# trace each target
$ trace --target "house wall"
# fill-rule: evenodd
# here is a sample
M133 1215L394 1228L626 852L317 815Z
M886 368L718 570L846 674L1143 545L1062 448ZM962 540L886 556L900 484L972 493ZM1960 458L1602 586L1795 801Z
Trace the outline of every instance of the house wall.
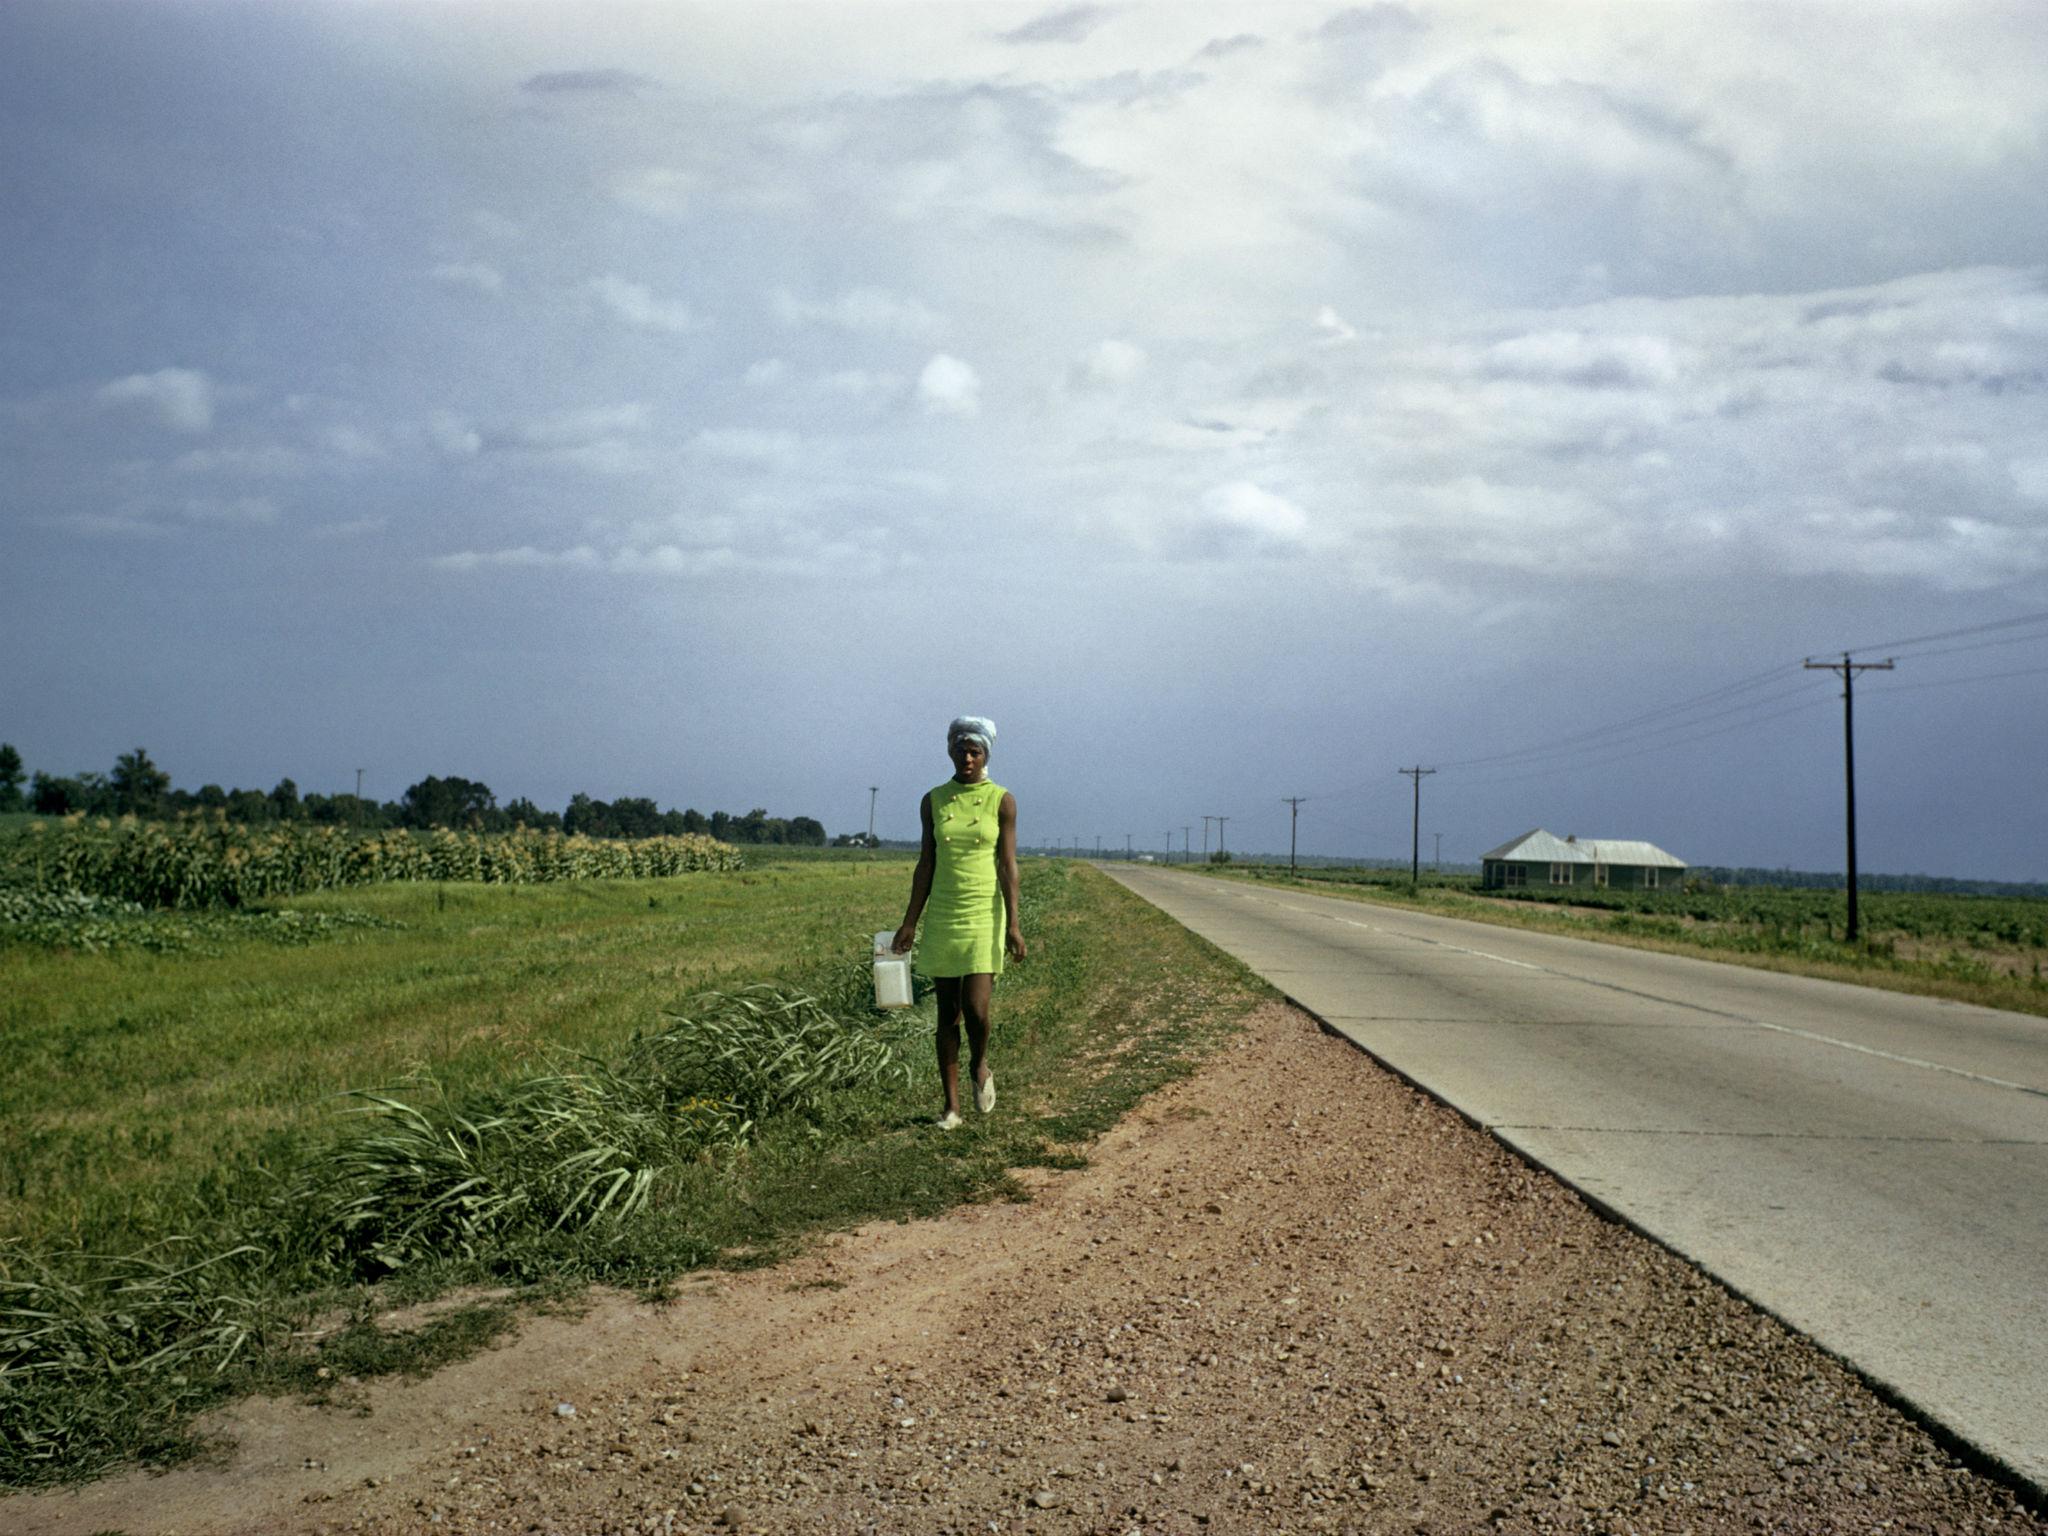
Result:
M1616 890L1635 890L1651 888L1664 892L1682 890L1687 869L1658 867L1656 886L1650 887L1645 877L1647 872L1643 866L1609 864L1605 866L1607 877L1606 888ZM1519 866L1522 873L1521 884L1527 888L1566 889L1551 886L1549 862L1485 860L1482 872L1482 889L1500 889L1508 887L1507 871L1511 863ZM1573 865L1572 889L1598 889L1593 864Z

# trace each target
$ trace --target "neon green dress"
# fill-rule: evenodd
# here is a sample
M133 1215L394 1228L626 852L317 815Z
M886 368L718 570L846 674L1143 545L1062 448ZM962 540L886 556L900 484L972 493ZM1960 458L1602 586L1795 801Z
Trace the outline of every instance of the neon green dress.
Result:
M991 781L968 785L950 779L930 792L936 863L916 951L916 968L931 977L956 977L1002 973L1008 910L997 877L998 815L1006 790Z

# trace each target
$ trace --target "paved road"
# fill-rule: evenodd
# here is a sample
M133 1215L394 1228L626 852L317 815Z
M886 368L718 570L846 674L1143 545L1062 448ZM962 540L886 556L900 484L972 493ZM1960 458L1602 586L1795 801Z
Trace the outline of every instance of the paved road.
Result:
M2032 1484L2048 1490L2048 1019L1140 867L1107 871L1391 1065L1880 1381Z

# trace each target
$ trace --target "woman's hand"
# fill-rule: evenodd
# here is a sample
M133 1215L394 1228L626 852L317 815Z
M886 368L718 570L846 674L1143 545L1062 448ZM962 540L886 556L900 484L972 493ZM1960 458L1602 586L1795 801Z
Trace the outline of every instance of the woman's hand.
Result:
M897 930L892 942L892 952L900 954L910 951L913 946L915 935L915 923L906 923Z
M1027 958L1027 946L1020 927L1013 925L1008 928L1006 939L1009 954L1012 959L1021 962Z

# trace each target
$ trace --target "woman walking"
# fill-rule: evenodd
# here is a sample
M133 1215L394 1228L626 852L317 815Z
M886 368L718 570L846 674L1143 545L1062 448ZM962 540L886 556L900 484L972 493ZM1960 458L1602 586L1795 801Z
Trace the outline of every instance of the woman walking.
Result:
M918 968L934 980L937 1005L937 1054L946 1102L938 1126L949 1131L962 1123L959 1098L959 1029L965 1022L977 1109L985 1115L995 1106L995 1080L987 1061L993 978L1003 970L1005 953L1022 962L1027 951L1019 920L1019 879L1016 855L1016 804L1013 795L986 777L986 765L997 731L987 718L962 716L947 727L947 749L955 774L925 795L920 806L922 837L907 913L892 942L897 954L911 949L922 915L925 929Z

